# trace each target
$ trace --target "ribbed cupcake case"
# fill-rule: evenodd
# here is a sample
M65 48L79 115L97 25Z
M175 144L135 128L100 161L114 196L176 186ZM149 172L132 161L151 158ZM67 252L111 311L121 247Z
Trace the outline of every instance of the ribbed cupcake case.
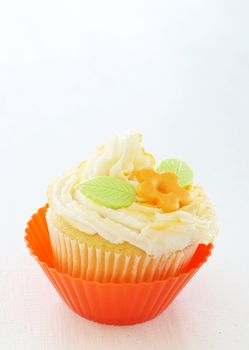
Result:
M102 282L150 282L154 280L163 280L169 277L174 276L187 270L188 264L197 248L198 245L190 245L183 250L174 252L167 255L163 255L156 257L145 255L140 256L134 253L127 255L123 253L118 253L113 250L106 251L104 248L98 248L89 246L85 243L81 243L74 239L72 239L59 231L52 223L50 217L47 212L46 218L51 241L55 267L58 271L70 274L74 277L80 277L86 280L92 280Z
M151 282L121 283L90 281L64 273L60 272L54 268L54 263L50 240L45 216L47 207L45 206L33 215L27 226L25 239L31 254L38 262L54 286L61 297L69 307L82 317L102 323L116 325L125 325L143 322L152 319L162 312L173 300L211 254L212 244L199 246L190 262L188 271L177 276Z

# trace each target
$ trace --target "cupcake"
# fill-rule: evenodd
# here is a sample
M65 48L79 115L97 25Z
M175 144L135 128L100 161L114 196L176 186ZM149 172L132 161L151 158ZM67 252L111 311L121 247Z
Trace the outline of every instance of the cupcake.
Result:
M152 282L176 276L187 271L191 260L200 244L207 245L213 241L217 233L217 228L215 212L202 187L194 183L192 170L184 161L177 159L165 159L157 163L152 155L143 149L141 133L130 132L122 137L115 135L104 145L99 148L89 159L73 169L65 172L52 181L48 188L48 206L46 217L51 243L55 268L60 272L88 281L124 283Z

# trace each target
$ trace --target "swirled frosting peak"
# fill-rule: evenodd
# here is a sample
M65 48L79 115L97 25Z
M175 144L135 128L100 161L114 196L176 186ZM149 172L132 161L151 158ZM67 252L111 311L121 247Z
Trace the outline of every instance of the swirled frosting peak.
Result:
M108 175L113 176L126 177L133 171L146 167L154 167L155 163L154 157L150 154L145 152L145 151L141 144L142 136L140 133L131 132L121 137L115 135L104 145L100 147L86 163L84 162L80 170L80 176L83 180L98 176L103 176Z

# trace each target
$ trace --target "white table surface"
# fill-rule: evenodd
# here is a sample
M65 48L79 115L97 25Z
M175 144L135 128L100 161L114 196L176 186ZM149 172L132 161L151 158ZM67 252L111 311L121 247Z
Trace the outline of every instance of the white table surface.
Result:
M249 139L249 78L248 1L111 1L10 1L0 2L0 193L1 233L0 256L0 349L52 349L129 349L240 350L249 348L249 267L248 263ZM144 145L160 159L171 156L185 159L194 170L196 180L205 187L217 210L221 228L212 257L165 312L159 317L147 323L129 327L114 327L97 324L80 318L65 306L40 268L29 255L23 242L25 224L33 212L46 201L46 187L51 178L87 158L91 152L115 131L122 132L130 128L142 131L144 135Z

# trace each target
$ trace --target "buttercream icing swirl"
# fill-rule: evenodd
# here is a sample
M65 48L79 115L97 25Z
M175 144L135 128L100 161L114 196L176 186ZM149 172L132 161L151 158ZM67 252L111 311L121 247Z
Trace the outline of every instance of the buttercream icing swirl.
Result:
M76 185L95 176L107 175L123 177L129 181L129 173L145 167L155 167L155 162L153 156L145 152L141 144L142 138L140 134L132 132L124 137L113 136L107 144L99 148L88 161L56 178L49 186L48 191L49 208L51 212L61 217L74 227L88 234L99 234L105 239L113 243L129 242L151 255L157 256L184 248L188 245L202 243L207 244L213 241L217 233L217 227L215 211L200 185L193 185L191 191L191 203L174 212L166 213L154 206L149 206L143 203L137 202L126 208L113 209L102 206L95 203L82 194ZM132 180L133 186L137 186L136 182Z

